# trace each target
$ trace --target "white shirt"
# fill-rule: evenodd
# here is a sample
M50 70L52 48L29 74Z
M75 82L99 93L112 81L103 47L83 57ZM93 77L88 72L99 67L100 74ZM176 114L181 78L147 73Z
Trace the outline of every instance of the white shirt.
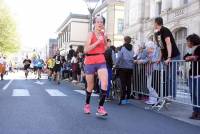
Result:
M5 62L6 61L2 58L0 58L0 64L4 64Z
M77 58L73 56L71 60L71 63L78 63L78 62Z

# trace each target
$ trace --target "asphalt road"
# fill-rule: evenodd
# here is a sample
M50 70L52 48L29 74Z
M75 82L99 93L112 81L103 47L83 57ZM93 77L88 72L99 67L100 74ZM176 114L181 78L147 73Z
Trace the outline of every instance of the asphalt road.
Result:
M107 102L105 105L107 112L108 110L109 115L106 119L98 118L95 114L98 104L98 97L92 97L91 103L92 109L92 114L88 115L83 114L83 108L85 95L81 94L82 92L80 89L67 82L62 82L60 86L45 79L38 81L34 79L24 80L23 77L18 74L13 75L14 80L10 82L10 84L6 86L10 80L0 81L0 134L196 134L200 133L200 127L194 126L148 110L142 109L133 104L122 106L118 106L116 102Z

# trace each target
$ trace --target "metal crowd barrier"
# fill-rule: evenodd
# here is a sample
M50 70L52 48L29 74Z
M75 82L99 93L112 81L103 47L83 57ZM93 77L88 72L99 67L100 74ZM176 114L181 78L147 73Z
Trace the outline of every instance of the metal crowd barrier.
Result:
M158 102L151 107L156 109L159 110L164 107L167 103L171 101L189 105L196 107L200 107L200 75L196 75L196 72L198 72L200 65L200 61L198 62L187 62L183 60L175 60L173 61L167 65L165 63L161 63L157 64L157 63L135 64L133 71L133 76L132 91L135 96L142 96L146 95L159 101ZM190 70L190 66L192 66L192 70ZM189 76L189 71L191 71L191 73Z

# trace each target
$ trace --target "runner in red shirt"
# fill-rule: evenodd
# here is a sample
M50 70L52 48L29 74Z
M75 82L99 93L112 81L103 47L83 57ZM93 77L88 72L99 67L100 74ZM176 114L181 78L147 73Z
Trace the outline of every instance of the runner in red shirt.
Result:
M102 93L100 98L99 105L97 112L97 115L104 116L108 115L107 114L107 113L103 106L105 101L107 89L108 78L108 74L106 66L106 62L105 59L104 54L106 47L107 42L106 41L106 37L104 36L104 32L101 32L104 30L105 20L102 16L96 16L93 21L94 27L94 31L90 32L86 43L84 47L85 59L84 63L85 65L84 69L86 76L87 85L86 94L86 103L84 107L84 113L89 114L90 112L90 99L94 85L94 74L97 72L99 79L101 82L101 93Z

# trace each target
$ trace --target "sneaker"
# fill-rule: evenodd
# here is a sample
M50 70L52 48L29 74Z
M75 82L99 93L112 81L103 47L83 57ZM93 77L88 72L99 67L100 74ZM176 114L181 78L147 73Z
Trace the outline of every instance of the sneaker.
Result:
M73 80L72 79L72 83L77 83L79 81Z
M157 104L157 98L153 97L149 97L149 100L145 101L146 104L151 105Z
M149 101L145 101L145 103L149 105L153 105L157 103L158 102L147 100Z
M189 118L195 120L200 120L200 113L196 112L193 112L191 117Z
M101 116L107 116L108 114L104 108L103 106L100 106L97 111L97 114Z
M84 113L86 114L90 114L91 113L90 110L90 105L89 104L85 104L84 109Z
M127 101L125 100L120 100L119 103L119 105L123 105L127 104Z
M130 104L129 100L128 99L124 100L126 101L126 104Z

